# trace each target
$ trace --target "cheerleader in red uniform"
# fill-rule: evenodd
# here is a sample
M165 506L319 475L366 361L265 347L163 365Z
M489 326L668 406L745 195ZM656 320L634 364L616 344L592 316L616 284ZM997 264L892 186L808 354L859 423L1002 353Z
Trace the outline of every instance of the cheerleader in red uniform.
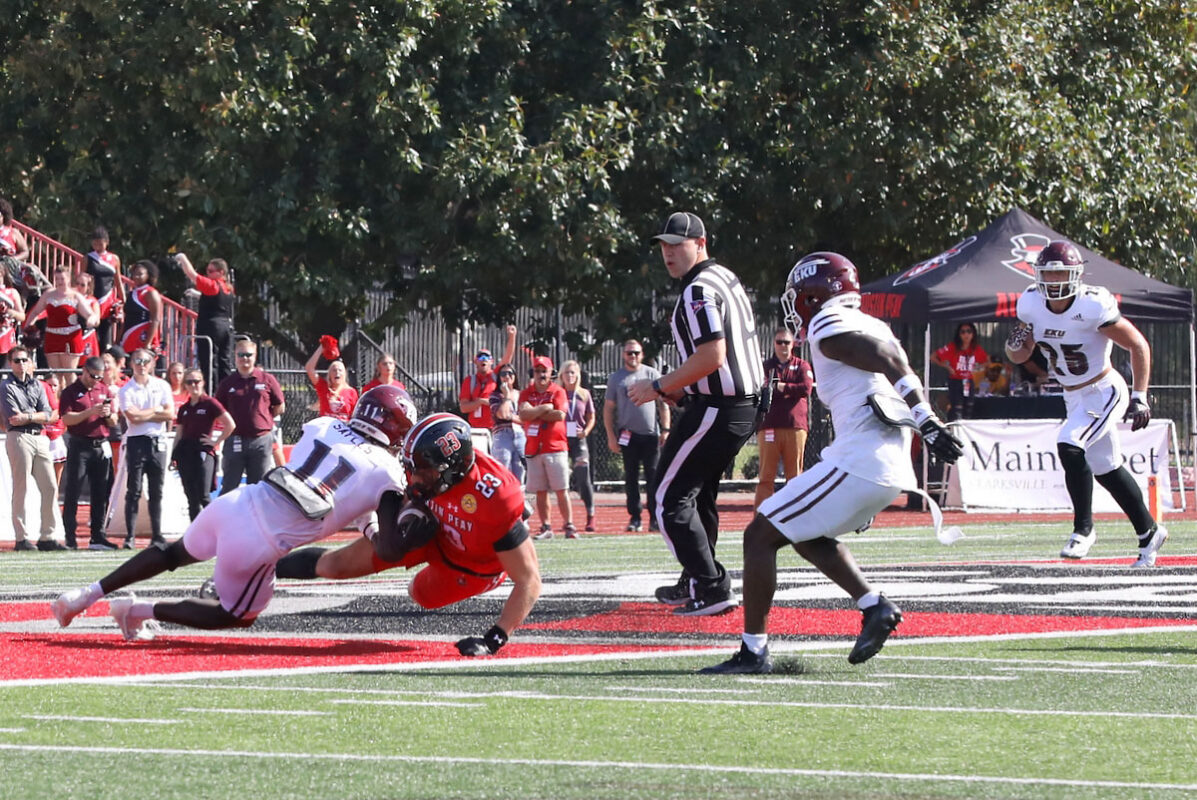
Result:
M128 353L142 347L159 353L163 308L161 296L155 287L158 279L158 267L153 261L141 260L135 263L130 271L130 277L135 287L129 292L124 309L125 321L124 334L120 343L121 348Z
M319 404L319 415L330 416L345 421L349 420L352 415L358 399L358 392L347 381L347 370L343 361L336 359L330 362L327 372L327 378L317 376L315 367L323 352L323 348L318 348L305 364L305 370L316 391Z
M93 295L93 279L91 275L81 271L74 277L74 288L80 294L92 313L102 320L103 316L101 305ZM97 328L85 328L83 332L82 345L82 360L92 356L97 356L101 354Z
M45 336L43 348L48 366L54 371L56 379L67 376L75 370L83 352L83 326L94 327L98 322L98 316L85 298L70 285L70 266L60 264L53 272L53 287L44 293L29 311L24 322L24 329L28 331L44 312L46 320Z
M26 316L23 301L20 292L6 269L0 268L0 365L6 360L7 353L17 344L17 335Z

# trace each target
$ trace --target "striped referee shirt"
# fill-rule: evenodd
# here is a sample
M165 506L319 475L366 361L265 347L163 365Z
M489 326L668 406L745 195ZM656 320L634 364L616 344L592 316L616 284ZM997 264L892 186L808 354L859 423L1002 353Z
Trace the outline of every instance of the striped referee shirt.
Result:
M685 388L686 393L719 397L741 397L758 394L764 381L763 362L754 316L747 294L736 275L713 259L708 259L695 265L683 279L684 284L671 318L671 326L675 343L683 361L689 359L700 345L720 338L725 339L726 355L723 365L716 371Z

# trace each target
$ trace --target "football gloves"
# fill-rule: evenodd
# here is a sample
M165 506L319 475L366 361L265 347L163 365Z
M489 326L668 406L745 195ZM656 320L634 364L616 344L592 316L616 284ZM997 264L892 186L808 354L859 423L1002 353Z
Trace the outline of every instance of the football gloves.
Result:
M935 416L931 415L919 424L919 431L925 446L934 458L945 463L954 464L963 453L963 443L947 429L945 425Z
M485 656L494 654L508 642L508 634L497 625L493 625L481 638L473 636L464 638L456 642L457 650L462 656L469 657Z
M1015 352L1022 350L1026 343L1033 333L1033 329L1031 325L1021 322L1017 322L1011 331L1006 342L1006 348Z
M1137 431L1148 426L1151 419L1151 411L1149 406L1145 399L1132 398L1125 415L1122 421L1131 421L1131 431Z

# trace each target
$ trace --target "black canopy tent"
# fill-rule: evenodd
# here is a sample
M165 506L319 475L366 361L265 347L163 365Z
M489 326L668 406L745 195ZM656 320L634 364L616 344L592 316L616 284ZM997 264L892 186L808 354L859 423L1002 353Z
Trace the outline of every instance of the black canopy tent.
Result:
M1039 251L1051 241L1065 238L1075 243L1085 260L1083 281L1106 287L1119 298L1121 312L1134 323L1159 322L1186 324L1189 336L1189 434L1197 437L1197 364L1192 291L1161 282L1111 261L1050 228L1020 209L1014 209L975 234L967 235L950 248L899 273L872 282L862 287L863 310L890 323L906 323L924 328L924 380L930 385L930 324L934 321L1016 321L1016 299L1034 280L1034 263Z

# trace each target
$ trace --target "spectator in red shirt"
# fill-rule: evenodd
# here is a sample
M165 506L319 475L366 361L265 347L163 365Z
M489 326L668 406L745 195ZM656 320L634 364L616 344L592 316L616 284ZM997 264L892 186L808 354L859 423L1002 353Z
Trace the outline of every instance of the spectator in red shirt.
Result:
M118 546L105 537L103 530L109 495L109 478L112 462L112 450L108 440L110 429L115 429L118 423L114 389L104 382L104 360L97 356L91 356L83 361L83 368L77 380L64 388L59 397L62 419L66 426L67 453L63 494L63 520L67 547L76 547L77 512L84 476L88 482L90 510L90 542L87 548L95 550L115 550Z
M222 453L223 473L220 495L227 494L240 485L241 477L245 476L247 484L258 483L273 464L272 454L274 419L285 411L284 395L277 379L256 365L257 346L252 340L242 339L237 342L235 352L237 369L220 383L214 397L228 411L234 422L233 434L226 439Z
M535 493L537 510L541 523L541 531L532 538L540 540L553 538L549 506L549 491L556 494L560 513L564 521L565 538L577 538L578 534L572 519L572 511L568 489L569 478L568 440L565 422L568 406L567 393L560 385L553 383L553 363L546 355L532 358L533 380L519 395L519 416L525 430L526 442L525 452L527 460L526 491Z
M175 407L177 428L172 460L176 463L188 503L190 519L194 520L201 510L209 504L215 485L216 453L233 431L235 422L221 404L205 392L203 373L195 368L184 372L183 381L187 394L186 399Z
M776 473L780 462L786 482L801 473L805 446L809 430L808 398L814 384L813 369L810 364L793 353L794 336L788 328L780 327L774 333L774 355L764 361L764 371L772 391L770 407L757 434L760 454L760 469L754 502L754 508L774 493Z
M494 421L490 406L490 398L497 388L495 373L496 364L490 350L482 347L475 355L476 375L463 379L459 396L459 407L471 427L492 429ZM505 351L498 364L510 364L514 355L517 328L513 324L506 327L507 339Z
M197 311L196 335L210 339L210 348L204 338L197 341L197 352L199 367L206 379L217 385L234 370L233 316L236 297L230 278L229 266L224 259L214 258L206 264L205 274L199 274L184 253L178 253L175 259L187 277L201 294Z
M405 385L396 378L396 368L397 364L393 356L389 354L382 354L377 359L375 372L371 380L361 388L361 395L379 385L393 385L406 391Z
M976 328L973 323L963 322L958 325L953 341L940 348L931 357L933 363L948 370L948 392L949 406L948 419L952 421L970 417L973 401L973 394L971 390L971 379L973 371L989 362L989 355L976 341Z
M317 394L320 415L332 417L347 422L351 417L359 396L357 390L347 382L347 370L344 362L339 359L332 360L327 367L327 378L317 376L316 365L321 357L323 350L319 346L305 364L305 371Z

